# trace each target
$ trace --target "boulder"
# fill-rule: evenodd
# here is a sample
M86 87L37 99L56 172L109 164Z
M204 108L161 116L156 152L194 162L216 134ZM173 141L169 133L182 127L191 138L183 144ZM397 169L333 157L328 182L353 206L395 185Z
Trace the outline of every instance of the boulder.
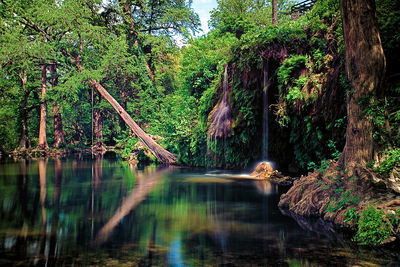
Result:
M294 179L294 178L287 176L282 175L282 173L276 170L274 170L273 164L270 162L261 162L261 163L257 165L255 169L250 175L258 179L264 179L283 186L288 186L292 184Z

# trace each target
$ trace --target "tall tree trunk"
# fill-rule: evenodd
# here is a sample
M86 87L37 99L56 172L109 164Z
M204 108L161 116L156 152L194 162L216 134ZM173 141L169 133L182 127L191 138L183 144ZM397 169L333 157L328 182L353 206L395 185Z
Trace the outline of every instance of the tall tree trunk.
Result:
M37 148L41 150L45 149L49 149L48 148L46 133L46 116L47 112L46 99L45 101L46 95L46 91L47 87L46 83L47 83L46 73L47 65L42 63L41 68L41 81L42 79L41 86L41 99L40 116L39 137L38 144Z
M155 156L158 159L162 162L165 163L173 164L177 162L177 156L169 152L159 145L147 134L136 124L130 116L111 95L104 89L100 83L93 79L89 79L89 84L95 88L113 107L118 113L125 122L142 142ZM79 69L83 69L81 65Z
M100 150L98 149L102 150L104 146L103 143L103 134L102 130L103 126L102 115L103 115L103 111L97 108L96 107L93 111L93 126L94 132L95 142L93 146L93 149Z
M21 137L19 145L19 149L25 150L26 149L30 149L30 140L28 134L28 113L26 109L27 99L28 98L26 94L21 102L19 107L20 109L20 114L22 121Z
M60 111L60 109L56 101L54 101L53 104L54 127L54 147L57 148L62 144L66 142L65 141L62 122L62 117ZM54 87L58 84L57 67L55 63L54 63L50 65L50 71L52 78L52 86Z
M272 24L273 26L277 26L278 25L277 12L277 0L272 0Z
M19 145L19 149L25 150L26 149L30 149L30 140L28 134L28 111L26 108L26 104L27 106L30 91L26 90L27 77L25 71L21 71L23 72L20 74L21 84L22 90L24 94L24 96L22 100L19 105L20 114L22 121L21 137Z
M366 107L361 104L361 101L365 102L376 101L376 98L381 88L386 66L386 61L382 47L376 17L375 4L374 0L340 0L340 5L342 16L344 38L346 50L346 68L347 74L352 85L352 90L349 94L347 101L347 118L346 143L343 151L342 158L347 169L351 168L356 164L364 165L374 158L375 143L373 137L373 128L370 120L362 110Z

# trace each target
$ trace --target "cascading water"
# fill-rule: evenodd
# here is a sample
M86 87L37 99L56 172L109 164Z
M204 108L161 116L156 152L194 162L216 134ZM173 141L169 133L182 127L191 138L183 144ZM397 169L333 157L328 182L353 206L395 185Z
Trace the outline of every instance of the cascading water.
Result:
M217 140L223 138L223 148L225 150L226 138L232 129L233 121L232 116L232 112L229 101L229 86L228 65L225 65L224 70L224 76L222 86L223 88L222 97L218 104L214 108L210 115L210 124L208 130L207 150L207 154L210 155L214 154L214 165L216 165L216 151L212 151L211 146L217 148ZM225 153L222 154L225 155Z
M231 108L229 102L229 93L228 70L228 66L226 65L224 70L223 89L223 95L221 100L214 109L211 113L211 117L209 131L209 135L215 137L213 138L220 137L226 137L230 132L232 128L232 113Z
M268 161L268 143L269 139L268 132L269 131L268 126L268 91L270 84L270 82L268 76L268 62L264 65L263 74L263 78L264 76L263 83L263 127L262 148L262 156L264 161Z
M255 176L260 175L263 177L274 174L274 170L277 170L274 162L269 160L268 150L269 136L269 131L268 122L269 124L268 115L268 91L271 84L271 80L269 79L268 68L268 61L265 60L263 70L263 121L262 144L262 161L258 163L254 172L250 175Z

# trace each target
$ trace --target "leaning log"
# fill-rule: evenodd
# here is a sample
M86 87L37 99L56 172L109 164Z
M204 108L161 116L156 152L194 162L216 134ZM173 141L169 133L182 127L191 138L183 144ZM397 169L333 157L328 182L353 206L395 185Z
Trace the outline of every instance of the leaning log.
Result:
M158 144L147 134L140 128L130 116L122 107L107 91L99 82L93 79L89 79L88 83L96 89L113 107L118 113L125 122L132 130L135 134L142 142L152 153L157 159L164 163L171 164L177 164L177 156L169 152L162 147Z

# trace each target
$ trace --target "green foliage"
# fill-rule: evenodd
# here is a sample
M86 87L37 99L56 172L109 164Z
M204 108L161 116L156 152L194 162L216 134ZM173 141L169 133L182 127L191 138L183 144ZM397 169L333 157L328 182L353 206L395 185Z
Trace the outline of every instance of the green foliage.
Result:
M360 215L358 213L356 208L349 208L344 215L345 217L344 222L347 223L354 224L358 222L360 217Z
M135 150L135 147L136 143L140 140L137 138L129 137L127 138L121 142L119 142L119 146L122 146L123 148L121 155L124 159L129 159L131 153Z
M334 194L335 194L337 198L333 197L332 198L325 211L326 212L334 213L351 205L358 205L360 201L360 198L355 196L354 195L352 190L349 190L345 192L343 187L339 187L335 189L334 190ZM354 214L350 216L355 216ZM346 218L348 218L347 215Z
M385 175L389 175L393 170L395 167L400 165L400 148L396 148L386 151L384 154L384 159L383 161L378 163L377 167L372 166L373 170L381 173Z
M332 140L329 140L327 146L331 149L332 153L331 155L333 160L338 160L341 154L341 153L337 148L336 142Z
M319 162L323 160L328 158L332 158L328 144L328 140L325 140L326 136L323 129L308 117L301 119L300 116L292 116L290 123L290 129L291 129L289 142L294 145L294 154L297 161L301 167L305 168L309 162Z
M292 104L296 102L296 100L304 98L304 93L302 93L302 89L306 82L307 78L303 76L299 77L299 74L301 70L305 69L307 60L307 56L301 55L295 55L286 59L279 68L277 74L279 85L280 94L284 94L283 89L284 87L287 91L285 97L288 102ZM294 78L298 76L298 79Z
M388 77L392 76L393 74L397 73L397 67L400 62L400 34L398 30L400 27L400 1L384 0L376 0L376 6L378 22L379 26L380 36L382 40L382 45L386 56L387 64L387 73Z
M271 2L264 0L260 1L254 0L217 0L218 6L212 10L209 23L212 28L239 34L239 36L254 26L260 27L272 24L272 13ZM283 0L278 0L278 17L279 23L289 19L288 12L293 1ZM245 24L253 26L245 26Z
M237 41L237 38L232 34L228 33L222 34L217 31L209 33L205 36L190 41L190 46L183 49L181 63L180 76L184 90L189 91L191 95L200 98L204 91L209 89L212 85L214 80L219 80L223 72L223 66L228 62L232 55L231 48Z
M393 226L383 211L375 208L376 207L369 206L361 214L356 235L354 236L353 240L361 244L366 245L373 245L373 246L381 244L383 241L389 237Z
M305 68L307 60L307 56L303 55L295 55L285 59L281 66L279 67L277 75L280 85L288 85L293 78L293 76L296 76L297 72Z
M6 101L0 101L1 106L3 107L0 111L0 138L1 148L5 149L5 151L9 151L16 147L17 145L18 140L15 138L19 135L16 131L18 128L14 125L16 120L15 117L16 112L12 105L8 103L3 103Z
M290 49L295 50L292 46L293 44L300 45L307 39L304 29L305 24L301 21L295 21L293 22L287 22L278 26L274 26L260 27L246 33L241 37L239 45L237 49L243 52L245 51L249 53L246 58L252 57L253 53L258 51L263 48L270 46L285 46Z
M185 37L190 37L190 32L195 34L200 26L200 21L198 16L191 7L192 1L168 0L144 0L142 1L136 1L130 2L133 17L135 18L135 23L140 31L147 32L151 35L174 35L179 34Z

